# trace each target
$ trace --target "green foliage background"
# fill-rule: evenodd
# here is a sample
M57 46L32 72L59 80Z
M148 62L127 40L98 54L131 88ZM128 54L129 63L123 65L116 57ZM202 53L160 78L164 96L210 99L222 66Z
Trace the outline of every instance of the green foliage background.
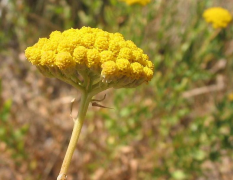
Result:
M232 167L233 161L233 98L229 98L233 91L233 52L232 48L233 40L232 36L233 28L232 22L226 29L214 29L203 20L202 13L206 8L214 6L224 6L233 12L233 7L228 0L195 0L178 0L164 1L156 0L144 7L137 5L129 6L116 0L93 1L89 0L74 1L70 0L51 0L47 1L39 0L29 0L23 1L9 0L2 8L0 30L0 50L4 56L10 56L9 52L13 49L19 53L29 46L36 42L39 37L46 37L54 30L64 30L71 27L78 28L85 26L97 27L112 32L121 32L125 38L133 41L147 53L155 65L154 77L150 83L135 89L124 89L109 91L107 105L114 107L114 110L103 109L99 111L89 112L87 120L88 133L94 138L96 134L105 139L107 143L94 151L94 158L80 168L73 170L73 178L82 179L74 173L84 171L83 179L102 179L175 180L192 180L200 178L208 179L212 177L214 168L211 166L221 165L223 158L227 158L231 163L227 165ZM21 156L16 160L24 162L26 158L23 143L27 133L27 124L15 130L10 124L9 111L11 102L3 98L0 109L0 139L6 143L8 148L15 149L14 154ZM27 179L42 179L39 172L35 176L35 169L28 168ZM96 124L96 119L100 119L103 124L100 132L91 124ZM50 173L46 179L55 179L56 173ZM89 142L91 146L92 141L98 141L98 138ZM9 138L5 139L7 133ZM231 170L229 176L233 175ZM83 149L88 151L88 147Z

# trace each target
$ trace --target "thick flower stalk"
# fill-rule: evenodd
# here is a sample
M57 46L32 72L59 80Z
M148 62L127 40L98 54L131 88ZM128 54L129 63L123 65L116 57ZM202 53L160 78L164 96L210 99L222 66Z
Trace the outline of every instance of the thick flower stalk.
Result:
M144 6L151 2L151 0L120 0L123 1L128 5L139 4L143 6Z
M229 11L223 8L219 7L212 7L214 8L210 8L204 11L203 16L207 23L212 23L213 28L217 29L218 28L226 28L231 21L232 21L232 16Z
M62 180L66 179L66 176L70 163L81 129L86 113L89 104L92 100L93 96L109 88L132 88L146 82L150 81L153 76L153 71L154 65L149 59L147 55L130 40L125 40L123 36L119 33L109 33L97 28L84 27L80 29L70 29L63 32L55 31L51 33L49 38L40 38L38 42L25 50L25 55L28 60L39 69L41 73L48 77L52 77L57 78L73 86L81 91L82 95L78 117L75 122L71 138L62 166L58 179Z

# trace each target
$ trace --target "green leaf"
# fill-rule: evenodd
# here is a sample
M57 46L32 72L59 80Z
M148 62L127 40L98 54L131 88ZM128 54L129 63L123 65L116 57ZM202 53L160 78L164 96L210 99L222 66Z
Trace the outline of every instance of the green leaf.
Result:
M177 180L182 180L186 178L186 177L185 173L181 170L177 170L172 173L172 177Z
M206 155L206 153L205 152L201 150L198 150L194 152L193 155L194 159L201 161L205 159Z

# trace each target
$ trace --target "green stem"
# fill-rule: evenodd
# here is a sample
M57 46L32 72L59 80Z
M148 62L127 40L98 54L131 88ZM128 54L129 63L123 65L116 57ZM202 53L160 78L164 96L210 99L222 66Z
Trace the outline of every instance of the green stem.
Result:
M207 47L209 47L209 45L212 41L213 40L214 40L219 33L220 33L221 29L218 29L216 30L207 38L205 40L202 44L202 45L199 49L199 51L194 55L196 55L196 59L200 59L200 58L206 51Z
M57 180L66 180L66 178L69 166L78 140L81 130L86 114L88 107L89 104L92 97L87 94L88 93L83 93L82 96L77 119L75 121L71 137L65 157L63 161L61 169L58 178L57 176Z

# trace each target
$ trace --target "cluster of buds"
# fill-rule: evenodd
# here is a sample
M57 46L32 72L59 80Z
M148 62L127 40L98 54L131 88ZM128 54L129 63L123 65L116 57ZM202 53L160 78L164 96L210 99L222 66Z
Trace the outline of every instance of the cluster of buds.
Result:
M126 88L135 87L145 82L150 81L153 76L153 71L154 65L149 59L147 55L130 40L125 40L123 36L119 33L109 33L97 28L84 27L80 29L70 29L63 32L57 31L52 32L49 38L40 38L38 42L24 51L27 59L40 70L40 72L46 76L60 79L76 87L92 90L99 87L103 87L106 89L111 87L116 88Z

